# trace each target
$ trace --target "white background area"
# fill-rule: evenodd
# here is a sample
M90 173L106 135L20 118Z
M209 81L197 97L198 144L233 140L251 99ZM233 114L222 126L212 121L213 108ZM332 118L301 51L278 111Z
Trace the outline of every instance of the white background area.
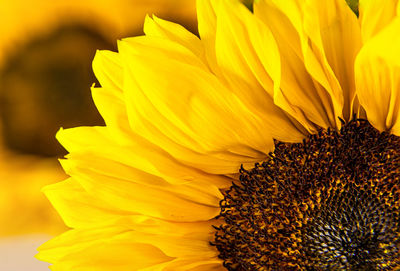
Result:
M51 238L50 236L46 235L24 235L12 237L0 238L0 271L49 271L49 264L40 261L33 257L37 253L37 247L39 246Z

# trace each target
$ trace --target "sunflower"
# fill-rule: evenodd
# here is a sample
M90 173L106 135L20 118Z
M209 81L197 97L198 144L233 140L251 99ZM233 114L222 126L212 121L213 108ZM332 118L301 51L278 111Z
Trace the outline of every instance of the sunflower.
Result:
M355 270L395 270L400 268L400 223L398 219L400 204L400 122L399 116L400 90L400 5L397 0L359 2L359 18L343 0L322 1L314 0L261 0L254 3L251 11L237 0L198 0L197 5L199 38L178 25L155 17L146 17L143 36L125 39L118 43L118 52L98 51L92 66L101 86L91 88L94 101L106 123L106 127L82 127L58 131L57 138L70 153L61 163L70 178L43 190L71 230L41 246L37 258L52 263L52 270Z

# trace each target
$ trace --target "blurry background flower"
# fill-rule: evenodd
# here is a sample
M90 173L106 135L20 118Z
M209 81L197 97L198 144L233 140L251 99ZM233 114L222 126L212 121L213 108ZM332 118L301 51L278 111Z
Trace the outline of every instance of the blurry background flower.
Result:
M0 0L0 17L2 21L0 25L0 91L0 264L0 270L10 271L29 270L47 270L46 264L33 259L37 245L53 235L63 231L65 226L40 191L42 186L65 179L56 159L66 153L56 141L54 136L59 127L71 127L85 125L102 125L103 121L94 106L90 94L90 86L96 82L90 65L97 49L115 49L115 39L127 36L135 36L141 33L145 15L150 14L182 24L195 33L195 0L88 0L84 1L72 0L55 1L37 0L33 7L31 2L24 0L10 1Z

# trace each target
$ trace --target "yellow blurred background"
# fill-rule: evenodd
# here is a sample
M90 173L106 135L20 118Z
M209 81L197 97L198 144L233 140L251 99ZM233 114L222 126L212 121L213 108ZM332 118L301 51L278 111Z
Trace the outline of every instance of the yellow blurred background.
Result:
M196 34L195 0L59 0L55 1L45 0L30 1L22 0L7 1L0 0L0 102L0 271L31 271L48 270L46 263L41 263L33 258L37 246L57 234L65 230L63 223L40 190L44 185L63 180L65 176L56 160L67 153L55 140L54 135L60 127L66 128L83 125L102 125L103 121L94 106L90 94L90 87L96 80L90 68L96 49L116 50L116 40L123 37L142 34L143 21L146 14L150 14L179 23Z

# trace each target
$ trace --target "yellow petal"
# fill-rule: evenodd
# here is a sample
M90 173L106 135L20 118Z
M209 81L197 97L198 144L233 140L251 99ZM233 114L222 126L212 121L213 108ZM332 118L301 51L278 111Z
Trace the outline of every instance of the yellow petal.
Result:
M214 220L203 221L197 222L180 222L178 223L141 215L129 215L131 216L126 216L118 221L116 224L117 225L123 226L135 231L152 235L162 234L167 236L184 237L202 240L207 242L214 233L215 231L212 225L217 225L221 222Z
M230 89L262 120L266 131L270 132L272 137L283 141L298 142L304 138L304 134L295 127L284 111L275 105L273 100L274 86L279 88L280 82L280 57L276 43L269 29L242 4L238 1L222 1L217 17L216 49L218 65ZM275 123L279 123L278 127Z
M253 163L258 159L262 160L272 147L272 138L266 135L268 126L237 97L203 66L199 64L198 60L190 51L183 48L171 50L144 45L143 41L137 43L132 39L127 42L120 42L120 51L126 61L125 87L127 100L128 112L134 131L155 144L161 146L174 157L190 162L194 162L191 155L178 155L174 149L182 147L195 152L216 156L227 151L231 162L240 161L232 170L236 173L240 164ZM262 154L261 156L246 158L248 151L235 159L229 156L234 156L244 149L243 145L248 149L254 149L253 154ZM170 80L171 76L180 80ZM150 43L154 40L149 38L147 42ZM174 92L180 90L179 94Z
M201 40L204 45L207 62L209 63L209 66L212 71L217 74L219 73L217 66L215 47L216 31L217 22L216 13L220 4L220 0L196 0L197 9L198 29Z
M46 186L43 190L49 200L57 211L58 211L64 222L67 226L72 228L83 227L89 227L94 225L106 225L111 223L121 216L134 214L131 212L124 212L115 208L113 208L101 199L92 196L84 190L80 184L71 178L67 180L53 185Z
M158 37L173 41L182 45L190 50L197 56L202 59L204 63L206 63L204 47L200 39L196 36L187 30L183 26L164 20L160 19L153 15L153 18L146 16L144 27L144 33L148 36Z
M94 73L96 77L100 83L102 87L113 89L121 92L123 87L122 68L120 57L117 53L109 51L102 50L98 50L93 61L92 65Z
M397 9L395 10L397 10L396 15L399 16L400 16L400 0L397 5Z
M198 240L190 236L190 234L185 236L170 236L167 234L152 235L140 232L132 231L125 234L126 240L134 240L139 243L151 244L163 251L167 256L172 257L178 257L183 258L188 257L201 256L209 258L209 259L216 258L218 254L217 248L211 246L209 242L211 239L209 236L209 240ZM210 229L214 229L211 226Z
M97 270L116 270L110 266L114 265L124 267L129 270L208 270L206 268L222 266L221 262L217 257L217 250L209 244L214 231L211 225L216 223L212 221L193 223L173 223L148 217L135 215L127 217L113 226L94 229L89 228L77 230L72 230L46 243L39 248L38 258L55 264L53 270L69 270L66 268L73 268L73 270L83 270L90 265ZM109 269L97 269L99 263ZM131 259L124 259L126 255L131 255ZM122 255L116 256L119 251ZM132 262L133 261L140 261L140 263ZM118 260L123 261L118 264Z
M359 3L360 16L359 18L361 26L362 38L363 42L366 42L378 33L393 20L396 15L396 8L398 5L399 0L381 0L377 1L371 0L360 0Z
M172 184L166 181L163 174L158 173L157 175L151 174L142 170L140 166L129 166L125 165L119 161L115 161L102 157L92 155L90 159L88 158L86 152L80 155L74 154L69 155L68 160L60 160L66 172L73 176L78 176L81 174L87 175L89 177L92 171L96 174L104 175L112 178L124 180L130 182L168 191L172 194L175 194L190 201L211 206L216 206L222 197L222 195L217 187L210 181L202 179L202 175L190 176L190 171L183 171L181 176L184 177L180 180L181 184ZM175 168L171 168L170 171L179 170L179 166ZM130 156L135 161L140 159L134 159L138 156ZM162 161L153 161L156 163ZM187 173L187 176L182 175Z
M159 249L153 245L139 242L126 238L130 231L125 228L119 227L113 227L111 228L105 228L89 230L71 230L41 246L38 250L40 251L36 257L41 260L50 262L55 264L50 269L60 271L75 270L79 271L96 270L106 271L111 270L121 271L132 270L137 270L169 261L174 259L167 256Z
M183 223L176 223L155 218L138 215L128 216L118 221L116 225L128 228L130 231L125 234L130 236L128 239L136 242L152 244L164 252L167 256L180 258L199 257L211 259L217 256L217 249L209 244L214 235L215 231L212 225L218 225L217 221L213 220L197 222Z
M107 87L98 88L92 87L92 96L94 101L97 108L104 120L106 124L110 134L112 134L113 138L122 143L130 140L128 135L131 131L126 109L126 106L123 99L123 93L121 92L115 91L115 89L105 88Z
M168 56L171 57L167 60L175 61L198 67L208 72L209 72L208 68L202 60L189 48L187 48L185 43L182 44L173 40L167 38L155 36L141 36L137 37L126 38L118 42L118 48L120 52L120 56L123 60L124 69L126 69L127 58L130 57L121 53L121 47L124 52L127 52L127 48L130 52L130 54L142 54L145 56L151 56L151 54L157 52L158 55Z
M353 104L355 96L354 62L357 54L361 46L361 34L359 24L356 16L345 2L341 0L325 1L312 0L308 2L305 8L304 28L307 35L312 43L310 47L303 45L305 52L305 63L307 68L310 73L326 90L331 95L336 121L338 123L337 116L341 116L346 120L350 120L353 115ZM354 110L358 111L358 107Z
M112 173L105 175L97 172L93 169L80 167L71 160L63 160L62 164L67 173L71 175L94 197L99 197L112 207L126 212L139 213L150 216L167 219L173 221L191 221L208 220L218 215L219 211L218 203L220 199L211 195L210 194L195 187L191 187L190 184L186 185L175 186L166 184L162 185L163 180L158 177L138 170L132 169L128 181L122 172L119 177ZM150 185L143 184L146 180ZM103 167L107 161L103 161ZM157 182L162 184L155 185Z
M303 1L297 0L285 1L267 0L255 3L255 14L269 26L278 44L281 54L282 68L281 91L275 91L275 102L290 113L312 132L316 131L314 124L323 127L340 127L340 122L337 117L344 116L347 120L352 115L355 91L352 64L360 45L360 32L356 18L344 1Z
M372 125L381 131L391 131L393 134L400 135L400 121L399 117L400 99L400 34L400 18L395 18L390 24L366 43L357 57L355 68L357 91L361 105L365 108L368 119Z
M83 146L83 150L95 150L96 147L103 146L107 139L110 140L110 135L108 127L74 127L76 128L65 129L61 128L56 135L57 140L61 143L66 150L71 153L81 151Z
M180 258L153 266L140 270L143 271L199 271L224 271L227 269L223 265L221 260L216 257L212 259L208 258L196 257L190 258Z
M302 28L303 22L300 3L293 1L279 1L268 0L255 2L254 7L254 13L259 18L268 26L273 34L280 51L281 57L282 76L279 90L275 88L274 99L275 104L283 109L304 126L309 133L313 133L317 130L317 126L326 127L332 126L329 120L333 118L331 111L331 100L329 96L319 83L315 82L305 67L302 49L301 39L304 39L305 34Z
M137 135L132 133L129 134L129 142L127 138L121 146L105 127L80 127L76 128L61 130L57 133L57 138L64 147L72 153L69 157L74 156L74 159L86 160L90 160L93 155L97 159L103 159L112 161L116 161L120 164L131 168L140 170L159 177L172 184L183 184L192 183L201 186L208 183L222 189L230 186L231 182L230 178L223 176L206 173L197 169L180 163L173 157L160 148ZM203 154L203 160L208 158ZM214 159L211 161L215 162L218 160Z

